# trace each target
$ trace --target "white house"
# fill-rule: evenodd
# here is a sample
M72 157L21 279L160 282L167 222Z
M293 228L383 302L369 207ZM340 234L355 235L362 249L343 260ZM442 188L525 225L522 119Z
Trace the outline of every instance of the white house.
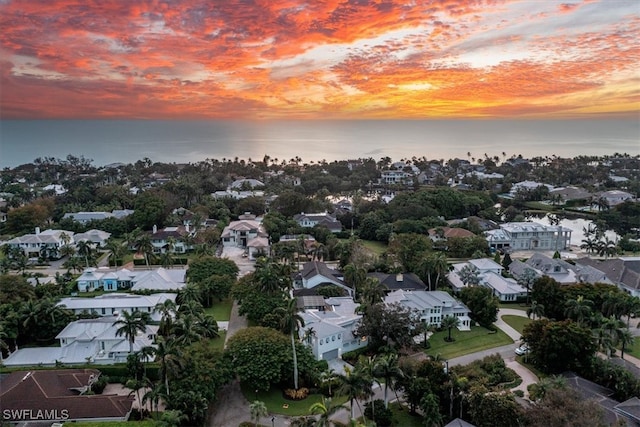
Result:
M130 289L135 290L176 291L182 289L185 285L186 270L181 268L169 269L159 268L151 270L134 270L122 269L116 270L104 268L87 268L77 280L78 288L79 292L92 292L96 290L113 291Z
M331 232L336 233L342 231L342 223L333 216L326 212L318 213L303 213L294 215L293 219L302 227L307 228L311 228L315 226L323 226L329 229Z
M460 322L458 329L462 331L469 331L471 326L470 311L464 304L457 300L447 293L442 291L414 291L396 290L388 294L384 299L385 304L398 304L415 312L422 322L439 327L443 318L449 316L453 316L459 318Z
M389 185L396 184L400 184L413 185L413 174L407 172L402 170L386 170L381 172L380 183Z
M459 292L466 286L460 276L460 271L466 266L471 266L476 270L480 281L478 285L491 289L494 295L504 302L513 301L526 297L527 290L516 282L513 278L506 278L502 276L503 267L499 264L487 258L475 259L462 263L453 264L453 270L446 276L454 292Z
M597 194L597 198L604 198L607 202L609 206L615 206L629 200L633 201L634 199L633 194L624 191L618 190L611 190L605 191Z
M193 244L188 244L186 241L189 236L194 236L196 231L192 231L189 224L185 226L176 226L166 227L160 231L154 224L150 238L154 253L164 253L168 251L171 240L172 239L172 251L176 253L184 253L189 250L193 250Z
M77 244L82 241L86 241L95 245L98 247L103 247L107 244L107 240L108 240L112 234L101 230L93 229L86 232L75 234L74 236L74 240Z
M139 311L149 313L153 321L161 321L161 315L156 312L156 306L168 300L175 302L177 294L173 293L160 293L148 295L135 295L122 293L100 295L93 298L79 297L72 297L62 298L57 305L63 306L77 315L84 313L82 312L102 316L112 316L119 313Z
M16 351L3 361L5 366L54 366L58 363L63 363L67 365L75 365L84 364L88 362L98 364L112 364L125 362L130 350L130 344L124 335L118 337L117 330L119 326L113 324L118 320L118 316L107 316L94 319L82 319L69 323L56 337L60 342L60 347L42 347L24 348ZM154 341L157 335L158 326L148 325L144 333L138 333L134 340L133 351L137 352L148 346L154 346Z
M260 220L257 220L255 215L247 214L239 216L239 220L233 221L227 226L223 230L221 235L223 246L228 247L228 246L235 247L246 248L249 242L253 239L260 237L269 238Z
M532 191L536 189L541 186L548 187L546 188L550 191L554 189L553 185L532 181L521 181L513 184L510 191L510 196L515 197L518 192L527 191Z
M343 353L365 347L368 343L367 339L356 335L356 331L362 316L355 313L358 306L351 297L334 297L325 299L323 309L309 309L302 312L301 316L305 322L305 326L300 330L300 336L304 343L310 346L317 360L333 360L341 357Z
M499 225L501 229L485 231L484 233L490 248L496 250L500 249L519 250L536 250L559 251L570 248L571 229L560 226L544 225L534 222L512 222Z
M6 242L9 247L21 249L28 258L39 257L42 249L48 249L50 256L59 257L59 249L66 244L74 244L74 232L63 230L55 230L49 229L41 232L39 227L36 227L35 234L28 234L14 238Z
M121 219L133 213L135 211L131 210L123 209L125 210L114 210L111 212L99 211L81 212L65 213L62 219L71 219L82 224L86 224L92 221L97 221L104 220L110 218Z

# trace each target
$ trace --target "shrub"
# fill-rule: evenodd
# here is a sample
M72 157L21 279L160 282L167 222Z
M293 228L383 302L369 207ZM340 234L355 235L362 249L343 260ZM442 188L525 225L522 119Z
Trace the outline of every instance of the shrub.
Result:
M516 390L512 393L518 397L523 398L524 396L524 391L522 390Z
M375 422L377 427L389 427L392 425L393 417L392 411L384 407L384 401L380 399L376 400L365 405L365 409L364 414L366 418Z
M285 398L292 400L302 400L306 398L309 394L309 389L305 387L302 387L297 390L293 389L285 389L284 392Z

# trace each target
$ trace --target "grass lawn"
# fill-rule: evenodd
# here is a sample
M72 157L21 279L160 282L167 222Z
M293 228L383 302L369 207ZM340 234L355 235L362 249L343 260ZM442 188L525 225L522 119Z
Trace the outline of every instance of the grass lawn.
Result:
M229 321L230 317L233 301L232 299L227 299L220 302L216 301L213 303L212 307L205 309L205 314L209 314L213 316L217 321Z
M502 320L510 326L515 329L522 334L525 326L532 322L532 320L526 317L517 316L513 315L502 315Z
M152 427L157 426L155 422L151 420L147 420L145 421L111 422L76 422L69 424L75 427Z
M640 337L635 337L633 346L625 349L625 355L628 354L640 359ZM619 351L618 354L619 356Z
M242 391L246 399L251 402L258 400L264 402L270 414L278 414L290 416L300 416L309 415L309 409L313 404L322 400L323 394L311 394L305 400L296 401L285 399L281 390L277 388L273 388L268 391L261 391L256 394L255 390L251 386L246 384L241 384ZM340 405L348 401L346 397L334 397L333 403ZM282 407L287 404L289 407Z
M502 309L511 309L520 310L526 312L527 308L529 307L523 304L525 303L516 303L514 302L510 303L500 302L499 304L499 308Z
M226 337L226 331L219 331L219 336L220 337L209 340L211 348L222 352L224 349L224 345Z
M413 415L409 413L409 408L401 405L396 402L389 404L389 409L391 409L393 416L394 425L404 427L423 427L422 417L418 415Z
M386 244L383 243L378 241L363 240L361 241L363 245L363 246L378 256L381 255L388 249Z
M429 355L439 355L444 359L450 359L479 351L514 343L504 332L499 330L494 333L483 327L475 326L469 331L462 332L454 328L451 331L451 336L456 340L452 342L447 342L443 339L448 336L448 331L445 330L434 333L429 340L431 347L425 353Z

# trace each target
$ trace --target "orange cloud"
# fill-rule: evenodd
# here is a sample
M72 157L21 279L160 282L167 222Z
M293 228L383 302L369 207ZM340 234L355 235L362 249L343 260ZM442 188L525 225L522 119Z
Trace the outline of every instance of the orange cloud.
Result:
M447 0L426 3L394 0L271 1L267 0L211 2L203 0L185 0L177 5L166 0L151 0L135 2L99 2L88 0L25 2L7 0L0 5L0 53L5 60L0 63L0 117L5 118L90 118L94 117L147 118L288 117L320 118L359 117L474 117L579 116L583 114L626 115L640 110L633 79L637 78L640 61L640 21L633 1L572 3L465 0Z

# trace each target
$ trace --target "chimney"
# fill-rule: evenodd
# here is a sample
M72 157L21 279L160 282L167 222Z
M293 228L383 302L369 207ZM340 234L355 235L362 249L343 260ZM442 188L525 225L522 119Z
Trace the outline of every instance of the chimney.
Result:
M396 276L396 281L399 282L403 282L403 275L402 273L398 273Z
M157 233L157 225L154 224L153 227L153 232L154 234Z
M35 234L38 235L39 235L41 231L40 228L41 227L36 227L35 230Z

